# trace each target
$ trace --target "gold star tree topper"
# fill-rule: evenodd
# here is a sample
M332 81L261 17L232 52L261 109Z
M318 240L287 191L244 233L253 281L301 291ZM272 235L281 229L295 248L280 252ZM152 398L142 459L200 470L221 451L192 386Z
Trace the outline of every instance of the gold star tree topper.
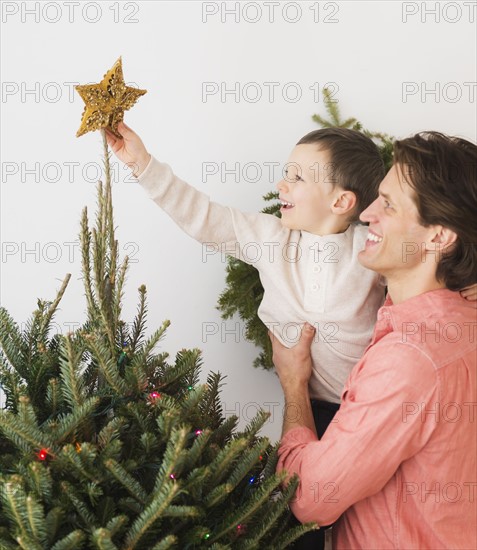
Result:
M148 91L130 87L125 85L123 74L121 56L109 71L104 76L102 81L98 84L86 85L77 85L75 88L85 103L85 106L82 117L81 125L76 135L78 137L90 131L94 131L103 128L108 128L117 138L123 138L118 132L117 126L123 119L125 110L129 110L136 102L140 96L144 95Z

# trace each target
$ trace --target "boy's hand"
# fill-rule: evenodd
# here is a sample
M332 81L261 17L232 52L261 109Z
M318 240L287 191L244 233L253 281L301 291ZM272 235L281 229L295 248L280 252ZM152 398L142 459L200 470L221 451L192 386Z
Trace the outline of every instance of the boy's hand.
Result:
M465 298L470 301L477 301L477 284L473 285L465 288L460 291L461 296Z
M118 131L123 136L122 140L114 136L109 130L105 129L107 142L109 146L116 156L133 171L133 175L137 178L144 170L150 161L151 156L147 151L140 137L130 128L123 122L118 123Z

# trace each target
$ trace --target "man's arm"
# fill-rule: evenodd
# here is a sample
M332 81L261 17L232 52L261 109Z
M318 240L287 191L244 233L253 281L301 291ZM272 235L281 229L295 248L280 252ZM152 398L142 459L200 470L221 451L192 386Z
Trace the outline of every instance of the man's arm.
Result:
M316 435L316 431L310 401L308 385L312 367L310 348L316 328L305 322L300 340L297 345L292 348L286 348L269 330L269 334L273 347L273 360L284 392L285 404L282 437L291 430L298 427L305 427L309 429Z
M420 415L406 415L406 403L418 404L432 411L438 402L437 376L433 364L417 348L384 338L370 349L350 375L340 409L321 440L318 440L310 424L312 419L304 401L300 401L303 407L303 415L294 422L285 421L277 469L299 474L300 482L291 510L301 522L314 521L322 525L331 524L348 508L355 503L380 491L390 480L402 462L416 454L426 443L435 427L432 422L423 422ZM293 381L293 374L303 381L303 375L311 371L302 355L291 350L281 349L279 355L274 354L274 361L287 399L295 399L298 390Z

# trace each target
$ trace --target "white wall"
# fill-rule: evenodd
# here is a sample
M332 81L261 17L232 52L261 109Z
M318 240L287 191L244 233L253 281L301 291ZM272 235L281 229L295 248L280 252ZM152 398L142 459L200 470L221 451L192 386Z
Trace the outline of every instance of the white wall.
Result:
M357 117L369 128L402 137L419 130L434 129L476 140L476 2L280 2L242 2L234 15L238 2L2 2L1 57L2 98L1 103L1 302L19 323L24 322L36 306L36 298L52 299L67 271L73 276L56 319L60 330L67 331L67 323L82 322L85 310L78 248L70 244L77 240L80 213L84 205L95 212L95 166L101 164L101 145L99 132L75 138L84 105L70 84L97 82L122 54L125 79L149 91L125 117L157 157L173 165L176 173L219 201L254 213L263 207L262 195L273 188L280 171L270 179L266 163L284 161L299 137L316 127L310 115L323 112L322 99L312 91L332 82L343 115ZM132 255L125 300L125 320L132 320L137 305L136 288L143 282L149 288L149 332L167 318L173 322L162 345L172 354L182 348L201 347L204 359L204 378L209 369L228 375L222 396L227 410L251 418L258 405L275 412L264 433L275 440L279 437L283 402L276 375L250 366L258 351L241 337L226 332L233 331L238 320L223 322L214 304L223 288L225 263L217 256L202 262L202 247L180 232L134 183L126 182L127 172L119 166L114 192L115 216L122 252ZM230 174L222 183L221 174L201 178L205 162L247 165L254 161L264 170L260 181L252 183L253 173L237 184ZM210 88L229 89L238 83L240 96L202 95L205 82ZM204 341L203 330L216 322L218 333ZM262 91L262 99L253 103L256 91ZM296 90L303 92L301 98L292 102ZM275 100L268 94L274 82Z

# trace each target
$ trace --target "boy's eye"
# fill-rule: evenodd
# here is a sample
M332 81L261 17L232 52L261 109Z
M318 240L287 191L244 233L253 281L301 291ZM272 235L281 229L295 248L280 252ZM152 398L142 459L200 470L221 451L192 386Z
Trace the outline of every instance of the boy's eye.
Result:
M288 169L284 169L284 173L285 177L288 181L304 181L298 173L293 176L288 176Z
M391 204L388 200L384 199L384 208L388 208L392 209L392 205Z

